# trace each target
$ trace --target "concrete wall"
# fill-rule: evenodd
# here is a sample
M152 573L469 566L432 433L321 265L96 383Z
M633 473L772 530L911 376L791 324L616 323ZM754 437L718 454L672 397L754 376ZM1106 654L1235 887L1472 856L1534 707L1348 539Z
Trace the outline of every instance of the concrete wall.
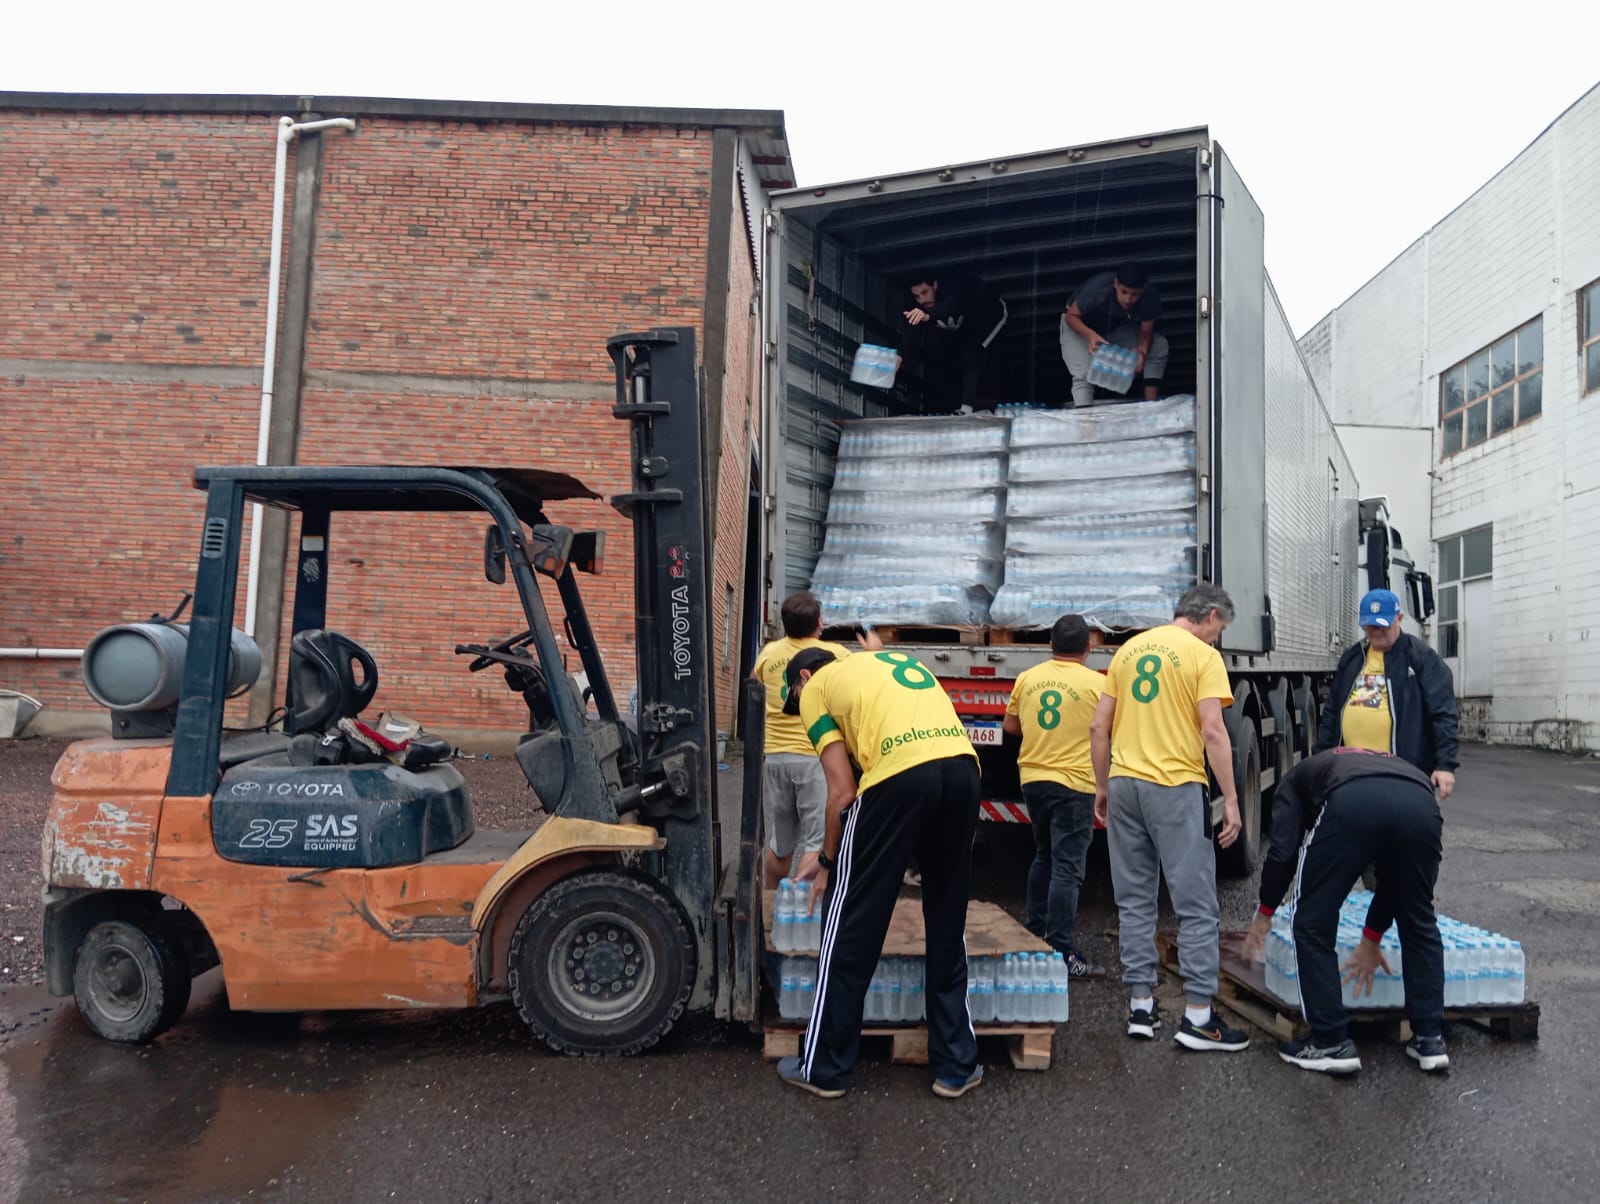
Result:
M1582 394L1577 295L1600 275L1600 91L1599 87L1580 99L1514 160L1301 340L1365 489L1415 501L1430 496L1433 541L1493 523L1493 695L1464 708L1464 728L1481 738L1564 747L1600 747L1600 486L1593 467L1600 454L1600 393ZM1538 417L1458 454L1442 457L1438 438L1440 374L1535 317L1542 317L1544 337L1543 411ZM1421 543L1399 508L1395 515L1410 543Z
M454 107L350 102L320 115L357 117L356 132L323 134L304 331L299 463L540 465L572 473L604 496L628 488L626 425L611 417L612 376L603 341L618 330L690 324L708 348L708 299L726 291L724 355L708 365L722 390L719 494L712 663L724 643L724 582L740 593L751 417L749 305L756 268L742 198L713 203L714 144L723 138L727 189L743 133L720 122L648 111L572 116L492 105L458 117ZM80 647L103 625L168 609L192 583L203 497L189 483L194 465L249 462L255 458L277 116L294 106L211 112L234 98L181 98L175 112L36 106L0 94L0 169L11 202L0 211L0 406L6 415L1 475L11 519L0 555L0 646ZM480 519L364 517L333 531L328 622L371 648L384 680L376 703L441 727L517 728L526 712L494 672L468 676L453 643L502 637L522 628L514 594L482 579ZM584 579L597 635L622 701L635 684L630 525L603 501L552 504L553 519L607 531L607 574ZM41 697L55 713L97 709L81 688L76 662L0 661L0 685ZM734 114L752 135L781 138L781 115ZM732 677L719 672L719 723L733 712ZM290 149L292 195L304 142Z

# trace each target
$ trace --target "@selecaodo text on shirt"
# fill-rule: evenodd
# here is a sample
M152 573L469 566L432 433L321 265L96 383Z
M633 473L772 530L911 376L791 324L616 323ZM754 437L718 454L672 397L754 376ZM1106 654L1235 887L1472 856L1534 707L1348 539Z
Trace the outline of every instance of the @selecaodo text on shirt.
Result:
M893 748L919 740L967 736L963 726L947 726L936 728L916 728L882 738L880 746L880 755L887 755Z

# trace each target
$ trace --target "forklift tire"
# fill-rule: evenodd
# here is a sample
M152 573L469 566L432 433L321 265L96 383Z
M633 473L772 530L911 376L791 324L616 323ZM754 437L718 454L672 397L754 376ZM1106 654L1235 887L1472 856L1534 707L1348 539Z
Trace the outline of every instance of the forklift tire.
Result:
M180 948L159 932L126 920L98 922L83 938L74 957L73 982L75 1003L87 1024L100 1038L123 1043L145 1043L174 1025L189 1005L191 985L190 967Z
M526 1024L555 1051L574 1055L630 1056L655 1044L682 1014L696 979L697 953L693 934L680 906L657 884L646 877L616 870L582 871L556 883L532 903L517 924L509 947L508 976L511 996Z

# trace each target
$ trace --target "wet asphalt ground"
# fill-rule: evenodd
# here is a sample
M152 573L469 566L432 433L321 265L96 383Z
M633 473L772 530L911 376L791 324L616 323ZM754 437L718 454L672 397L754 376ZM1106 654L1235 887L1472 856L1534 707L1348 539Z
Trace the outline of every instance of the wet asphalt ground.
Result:
M1438 902L1443 912L1522 939L1529 961L1529 992L1544 1008L1538 1043L1515 1043L1455 1024L1449 1076L1423 1076L1382 1033L1357 1030L1365 1067L1356 1080L1332 1080L1282 1066L1263 1033L1244 1054L1195 1054L1122 1036L1122 992L1116 983L1073 986L1071 1021L1056 1038L1054 1067L1044 1073L1013 1072L1000 1045L985 1045L988 1079L960 1102L932 1097L926 1070L889 1064L884 1047L868 1045L847 1098L822 1102L778 1083L751 1034L705 1022L684 1024L649 1056L623 1061L563 1059L531 1043L508 1004L469 1013L246 1015L227 1010L215 971L200 980L185 1021L151 1046L125 1049L91 1037L71 1006L30 983L37 949L37 835L57 745L0 744L0 960L13 968L0 984L0 1202L66 1199L363 1201L974 1199L1578 1201L1600 1197L1595 1121L1600 1114L1600 925L1600 761L1522 750L1469 746L1448 815ZM980 893L1017 910L1027 838L989 828L976 856ZM1112 960L1114 915L1102 852L1096 849L1080 922L1098 960ZM518 805L507 762L466 765L490 817ZM1249 882L1223 885L1224 923L1243 924L1252 909ZM1178 993L1164 999L1170 1034Z

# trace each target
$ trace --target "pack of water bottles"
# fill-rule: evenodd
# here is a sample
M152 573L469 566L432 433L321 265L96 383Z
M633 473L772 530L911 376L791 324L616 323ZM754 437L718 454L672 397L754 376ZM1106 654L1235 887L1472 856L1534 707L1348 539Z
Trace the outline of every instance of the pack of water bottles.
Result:
M1521 1004L1525 999L1525 960L1520 942L1442 915L1436 918L1444 949L1445 1007ZM1265 951L1266 984L1269 991L1288 1004L1299 1006L1301 997L1293 930L1293 906L1286 905L1276 911ZM1380 947L1391 970L1386 974L1380 966L1374 977L1372 994L1356 999L1352 982L1343 984L1343 1006L1356 1012L1363 1008L1399 1008L1404 1006L1403 962L1404 951L1395 925L1383 935ZM1363 938L1364 925L1373 895L1360 889L1351 892L1340 908L1336 957L1341 967Z
M1063 1023L1069 1021L1069 971L1062 955L1039 952L968 959L968 1010L974 1024ZM926 1017L925 960L909 957L881 957L868 987L863 1017L867 1024L921 1023ZM813 956L791 956L780 959L777 992L780 1017L790 1021L809 1018L815 999L819 961Z
M852 364L851 381L874 387L887 389L893 386L897 370L898 354L894 349L873 344L861 344L857 350Z
M837 455L822 552L813 571L812 589L821 600L824 624L921 624L978 626L989 622L988 607L1001 579L1008 420L991 415L866 419L844 425Z
M1007 474L1004 583L990 608L993 623L1012 628L1047 628L1063 613L1079 612L1091 623L1106 629L1150 627L1170 620L1179 596L1197 581L1195 506L1196 402L1193 395L1178 395L1155 402L1061 410L1025 410L1012 415Z
M813 909L810 904L811 894L811 883L782 878L775 893L771 929L772 946L780 952L816 952L821 948L821 905Z
M1128 392L1139 369L1137 350L1102 341L1092 356L1085 378L1090 383L1121 395Z

